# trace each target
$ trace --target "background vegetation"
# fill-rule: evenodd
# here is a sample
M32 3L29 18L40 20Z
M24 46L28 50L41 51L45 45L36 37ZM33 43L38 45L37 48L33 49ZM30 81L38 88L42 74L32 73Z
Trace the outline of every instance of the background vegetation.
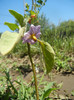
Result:
M41 25L41 33L42 33L40 38L45 41L51 44L51 45L54 49L55 53L55 63L54 67L58 69L58 70L63 69L72 71L70 70L74 70L73 65L73 54L74 48L73 43L74 45L74 38L73 40L74 36L74 27L73 29L74 25L74 21L72 20L70 20L62 22L57 26L53 25L55 24L50 24L49 20L48 20L44 14L41 15L41 17L40 15L38 19L40 20L36 23L40 25ZM25 54L27 54L27 51L26 44L22 44L22 42L19 42L21 43L17 45L14 49L12 53L12 54L15 53L15 55L17 54L21 54L19 55L24 57ZM39 55L40 51L40 47L38 43L34 44L36 45L31 46L32 50L33 51L31 51L33 55L38 53ZM38 49L35 49L36 46ZM29 29L29 26L28 27Z
M74 44L73 46L74 42L74 34L73 36L74 32L74 21L72 20L70 20L62 22L57 26L53 25L55 24L50 24L49 20L48 20L44 14L43 14L37 18L39 19L36 25L40 24L41 26L41 33L42 33L40 38L45 41L51 44L51 45L54 49L55 53L55 64L53 70L55 67L56 71L67 71L71 72L74 71L73 62L73 58ZM20 68L17 68L17 66L22 66L19 62L19 64L16 62L12 62L9 60L8 59L10 58L12 59L13 57L17 57L17 61L20 57L21 58L23 59L27 54L27 46L26 44L22 44L22 40L14 49L10 54L5 57L6 60L7 58L7 61L8 62L5 62L0 63L0 71L1 73L4 72L6 76L7 77L2 77L2 76L0 77L1 85L0 90L1 88L0 93L0 98L4 99L5 100L7 96L7 100L11 100L10 98L12 98L12 100L25 100L24 98L27 98L25 99L29 100L31 96L32 96L31 100L35 99L35 95L34 97L35 91L33 91L33 87L31 87L33 84L34 80L32 78L32 82L31 80L30 84L23 85L23 81L22 81L23 79L22 78L21 82L17 81L14 81L19 85L20 85L21 88L20 89L19 88L17 85L17 89L20 91L15 90L14 86L11 81L10 75L8 69L7 71L5 65L12 63L13 68L14 70L18 70L20 73ZM39 44L37 43L31 46L31 50L32 56L35 55L39 55L37 56L41 57L40 59L42 59L41 53ZM45 69L42 69L43 63L42 65L40 64L40 70L43 70ZM0 59L2 59L4 61L4 57L1 57L0 55ZM27 65L26 68L28 69L30 66ZM40 92L40 97L42 92L42 91L38 91ZM37 66L38 68L39 64L37 65L36 63L36 68ZM7 83L7 89L5 85L5 84ZM15 95L14 95L12 91L14 91ZM43 84L48 84L46 83L40 83ZM57 88L53 89L52 87L52 90L54 90ZM48 99L47 99L45 100L50 100ZM29 24L28 27L29 29ZM43 92L45 91L44 89ZM17 29L16 31L18 31ZM6 69L6 73L5 71ZM18 25L18 22L17 23ZM36 47L38 48L35 48ZM19 78L18 79L19 81ZM11 88L13 89L10 89Z

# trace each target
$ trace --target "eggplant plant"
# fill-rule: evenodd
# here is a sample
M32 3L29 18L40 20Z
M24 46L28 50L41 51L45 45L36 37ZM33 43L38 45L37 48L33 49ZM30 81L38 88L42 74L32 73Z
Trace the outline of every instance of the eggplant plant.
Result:
M12 32L6 31L1 35L0 42L0 53L4 56L10 53L16 45L17 44L22 40L22 43L27 43L28 53L30 60L33 72L34 80L35 84L36 96L37 100L39 100L39 94L38 92L37 81L35 68L32 58L30 48L30 46L36 43L37 42L39 42L40 46L41 46L42 52L43 55L46 68L47 75L50 72L53 67L54 63L54 51L50 44L46 42L39 39L40 35L41 35L40 28L41 26L40 25L36 25L36 24L38 20L38 16L39 12L41 9L45 4L47 0L32 0L32 4L31 11L29 5L26 3L25 7L26 6L25 12L26 12L28 13L26 14L27 13L23 14L25 15L23 16L17 12L13 10L9 10L10 14L14 16L18 22L20 24L18 25L17 25L13 23L5 22L4 24L6 25L13 31L17 29L20 31L16 32ZM50 92L51 91L55 89L49 89L45 92L44 97L46 97ZM30 27L28 31L27 30L28 24ZM44 100L44 98L42 99Z

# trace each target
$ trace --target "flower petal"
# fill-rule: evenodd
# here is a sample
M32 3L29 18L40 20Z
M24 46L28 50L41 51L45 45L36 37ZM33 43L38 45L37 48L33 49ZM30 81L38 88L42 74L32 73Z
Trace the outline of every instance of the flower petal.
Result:
M31 44L33 44L37 42L32 39L28 39L27 42Z
M36 38L39 38L41 34L41 32L40 32L36 34Z
M30 27L30 32L29 30L30 34L35 34L36 30L36 27L32 24Z
M39 25L37 26L36 27L36 33L35 31L36 34L40 32L40 30L41 26Z
M22 37L23 43L27 42L28 39L30 39L30 35L31 36L29 32L29 31L25 33L23 39Z
M32 44L36 43L36 41L32 40L29 42Z

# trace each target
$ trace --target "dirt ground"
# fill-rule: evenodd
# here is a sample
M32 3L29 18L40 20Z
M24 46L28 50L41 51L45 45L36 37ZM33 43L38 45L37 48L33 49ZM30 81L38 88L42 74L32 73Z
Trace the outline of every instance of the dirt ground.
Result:
M57 94L59 94L61 99L66 100L74 100L74 96L71 95L71 93L74 89L74 72L70 73L66 72L61 73L63 72L57 72L53 70L52 71L49 75L45 75L43 80L45 81L52 82L54 81L58 84L62 82L62 84L63 84L61 89L57 91ZM33 74L32 69L28 69L27 71L27 69L23 69L24 65L23 67L24 64L28 64L31 62L27 59L29 59L26 55L25 59L25 63L24 61L24 57L21 61L21 59L16 60L18 59L16 58L11 59L10 57L10 61L7 63L10 69L10 74L12 77L12 79L13 81L17 79L17 76L21 75L20 74L20 72L16 70L15 69L15 65L13 68L11 64L14 62L17 62L18 63L18 67L20 70L22 74L23 79L27 82L29 83L31 81ZM40 59L36 56L33 58L36 59L34 63L40 63L39 60ZM37 75L38 73L41 77L43 74L42 70L41 72L37 73ZM4 63L6 61L4 57L3 59ZM0 60L0 63L2 63L2 60ZM67 97L68 97L68 99L64 99Z
M69 96L71 100L72 98L74 100L74 96L71 96L71 93L74 89L74 74L65 74L65 75L60 73L60 74L55 75L54 79L52 80L55 81L58 83L61 83L62 81L63 85L62 87L58 92L59 94L65 96Z
M62 83L63 84L61 89L59 90L57 94L59 94L60 98L65 100L65 97L66 98L67 97L70 99L66 99L67 100L74 100L74 96L71 95L71 91L73 91L74 89L74 74L65 74L65 75L61 73L57 74L50 73L52 74L52 79L50 79L50 76L45 75L44 78L45 81L52 82L54 81L58 84ZM31 71L25 78L26 83L27 82L30 82L31 81L31 77L33 74ZM38 73L42 76L43 73Z

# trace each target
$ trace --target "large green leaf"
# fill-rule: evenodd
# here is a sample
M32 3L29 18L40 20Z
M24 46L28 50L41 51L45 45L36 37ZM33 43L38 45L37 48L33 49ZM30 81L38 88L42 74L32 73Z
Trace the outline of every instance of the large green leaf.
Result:
M11 23L5 22L4 25L6 25L13 31L17 29L19 29L18 25Z
M8 54L14 47L21 39L24 35L25 29L25 27L23 27L19 29L19 33L15 32L11 33L13 32L6 31L1 35L0 42L0 53L4 55Z
M18 21L21 26L23 26L24 17L20 14L13 10L9 10L9 11Z
M46 42L42 41L39 41L41 45L42 51L44 58L45 63L47 72L48 74L50 72L54 64L54 51L50 44Z
M19 37L19 34L15 32L14 33L8 32L10 31L5 31L2 35L0 41L0 51L2 55L6 55L7 54L13 49L15 45L18 41Z

